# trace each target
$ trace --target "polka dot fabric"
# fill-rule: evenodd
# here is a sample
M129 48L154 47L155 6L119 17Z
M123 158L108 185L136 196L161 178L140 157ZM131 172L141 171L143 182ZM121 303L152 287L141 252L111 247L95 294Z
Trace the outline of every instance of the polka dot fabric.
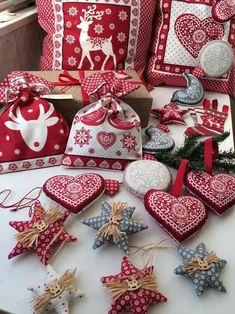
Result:
M74 70L78 68L85 70L93 69L98 70L103 69L107 70L116 68L120 70L125 69L135 69L142 78L150 43L153 17L157 0L107 0L95 1L90 0L86 1L49 0L36 0L38 10L39 22L48 35L44 38L43 53L40 62L40 66L41 70L59 70L63 69ZM86 24L86 12L89 12L90 16L98 16L90 19L92 23ZM92 43L88 49L84 48L84 42Z
M113 196L117 194L119 190L120 186L120 185L119 181L110 179L106 179L105 181L106 187L106 193L111 196Z
M150 48L150 55L147 64L146 78L149 88L160 85L177 86L185 87L185 81L183 75L184 72L191 73L199 66L198 56L201 49L206 43L215 40L223 40L229 43L233 48L235 41L235 18L223 24L218 23L213 20L211 16L211 8L216 0L184 0L180 1L172 0L163 0L158 2L154 24L152 44ZM234 65L229 73L220 78L214 79L204 76L200 80L205 90L226 93L234 97L235 93L234 83L235 81L235 67Z
M150 305L157 304L162 302L166 302L167 300L161 293L157 291L152 291L141 287L133 291L128 291L122 294L117 300L112 302L111 308L107 314L115 314L122 313L127 311L136 314L148 314L148 309ZM137 279L147 277L148 275L153 276L153 266L148 267L142 270L137 269L125 256L122 260L121 269L121 273L112 276L102 277L101 282L105 285L110 282L124 282L127 280L131 280L133 277Z

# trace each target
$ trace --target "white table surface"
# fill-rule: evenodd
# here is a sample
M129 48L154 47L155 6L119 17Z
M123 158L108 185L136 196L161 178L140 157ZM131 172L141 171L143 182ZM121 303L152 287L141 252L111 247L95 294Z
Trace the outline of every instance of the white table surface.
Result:
M78 286L85 294L85 298L74 300L70 305L70 314L106 314L110 306L110 301L107 289L103 287L100 282L101 276L119 273L122 256L121 251L114 245L107 244L96 250L91 249L95 236L95 230L80 223L82 219L99 215L101 202L106 200L111 202L121 200L136 208L133 218L142 218L148 225L148 229L130 237L130 245L144 245L165 238L169 240L165 243L172 248L159 250L155 253L154 264L158 282L159 291L168 298L168 302L151 306L148 314L202 314L206 313L221 314L234 314L235 302L235 251L234 247L235 235L235 213L234 208L229 210L221 218L209 212L209 218L202 230L193 237L183 242L189 249L204 241L209 250L214 250L220 258L226 259L228 263L221 272L221 278L227 290L226 295L211 289L207 289L201 298L197 297L191 281L181 276L177 276L172 272L182 261L181 257L176 253L174 243L145 210L141 199L131 194L122 187L120 191L114 198L104 195L84 212L79 215L71 214L65 224L67 231L78 237L78 242L65 245L59 253L52 261L53 266L60 274L68 268L78 268L79 273L78 280ZM40 263L35 253L23 254L10 260L6 257L16 243L14 236L16 231L7 224L12 220L28 220L28 210L24 209L13 213L6 209L0 209L0 308L15 314L25 314L32 313L29 301L30 294L26 287L43 283L46 273L45 266ZM37 186L42 186L45 181L52 176L61 174L70 175L76 175L87 172L95 172L101 174L106 178L114 178L122 181L122 173L75 169L64 169L60 166L42 169L0 175L0 191L7 189L12 189L10 203L17 201L33 188ZM171 88L157 88L151 93L154 99L153 107L161 107L170 101L171 96L175 89ZM170 126L170 134L174 139L177 146L183 143L185 126ZM229 96L207 92L206 97L211 99L218 98L219 105L229 104ZM137 267L143 267L141 254L130 258ZM233 147L233 139L232 134L220 148L227 149ZM40 200L49 210L51 202L44 194ZM225 130L232 130L231 111L225 125ZM192 121L189 115L186 119L188 126L192 125ZM155 126L157 120L151 119ZM174 177L175 171L171 169Z

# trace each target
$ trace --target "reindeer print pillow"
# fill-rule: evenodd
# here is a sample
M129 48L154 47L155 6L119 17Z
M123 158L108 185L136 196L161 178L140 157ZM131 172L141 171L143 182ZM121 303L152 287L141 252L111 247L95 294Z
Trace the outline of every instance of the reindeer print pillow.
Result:
M212 7L216 0L162 0L158 2L156 18L154 22L154 37L152 41L148 63L147 74L147 79L148 83L154 86L162 84L173 86L186 86L186 82L182 74L185 72L192 73L195 67L199 67L199 54L202 48L208 43L215 40L222 40L228 42L233 48L235 41L235 19L232 19L223 24L219 23L212 18ZM227 93L234 96L235 92L234 86L235 80L235 68L233 67L229 74L224 75L223 77L214 79L207 77L201 78L201 82L205 90Z
M63 69L72 70L97 70L128 69L136 69L141 76L143 72L148 51L151 34L153 18L156 0L89 0L85 1L77 0L36 0L39 17L39 22L44 29L48 34L44 40L43 51L40 64L41 70L59 70Z
M23 170L27 170L52 166L60 165L61 161L66 145L70 129L63 116L55 110L54 106L43 99L33 96L29 90L25 90L18 99L1 114L0 119L0 173L13 172Z

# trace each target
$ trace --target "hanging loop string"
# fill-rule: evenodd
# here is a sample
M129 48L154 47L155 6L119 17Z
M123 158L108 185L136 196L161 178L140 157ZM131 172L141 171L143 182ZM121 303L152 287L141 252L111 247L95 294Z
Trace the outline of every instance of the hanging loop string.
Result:
M0 192L0 196L6 193L6 195L4 198L0 203L0 208L10 209L12 211L17 211L24 208L29 208L31 213L32 207L32 206L34 203L40 196L42 192L42 188L40 187L36 187L30 191L21 199L19 201L9 205L6 205L6 202L9 198L12 191L13 190L7 189ZM32 197L30 196L34 191L38 191L36 197Z

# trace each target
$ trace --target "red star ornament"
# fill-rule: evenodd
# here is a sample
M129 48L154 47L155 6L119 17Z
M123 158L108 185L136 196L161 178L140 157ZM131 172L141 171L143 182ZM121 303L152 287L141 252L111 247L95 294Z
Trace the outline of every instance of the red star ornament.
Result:
M8 260L16 256L34 249L39 259L43 264L47 265L50 255L53 246L65 242L73 242L77 241L77 238L71 235L66 232L63 225L69 215L69 211L62 211L56 207L57 208L53 208L47 212L42 208L40 203L38 200L34 205L34 210L32 218L30 221L12 221L8 224L19 232L16 236L18 242L8 256Z
M168 300L161 293L157 291L157 286L155 277L153 275L154 266L146 267L141 270L137 269L127 258L128 257L123 257L121 267L121 273L114 275L101 278L101 282L108 288L112 301L111 309L109 310L108 314L116 314L128 311L134 314L147 314L149 305L156 304L161 302L165 302Z
M180 109L177 105L173 103L168 103L170 104L166 104L163 108L159 109L153 109L152 108L151 113L156 116L160 119L160 124L178 124L187 125L182 117L182 116L186 114L189 111L186 109Z

